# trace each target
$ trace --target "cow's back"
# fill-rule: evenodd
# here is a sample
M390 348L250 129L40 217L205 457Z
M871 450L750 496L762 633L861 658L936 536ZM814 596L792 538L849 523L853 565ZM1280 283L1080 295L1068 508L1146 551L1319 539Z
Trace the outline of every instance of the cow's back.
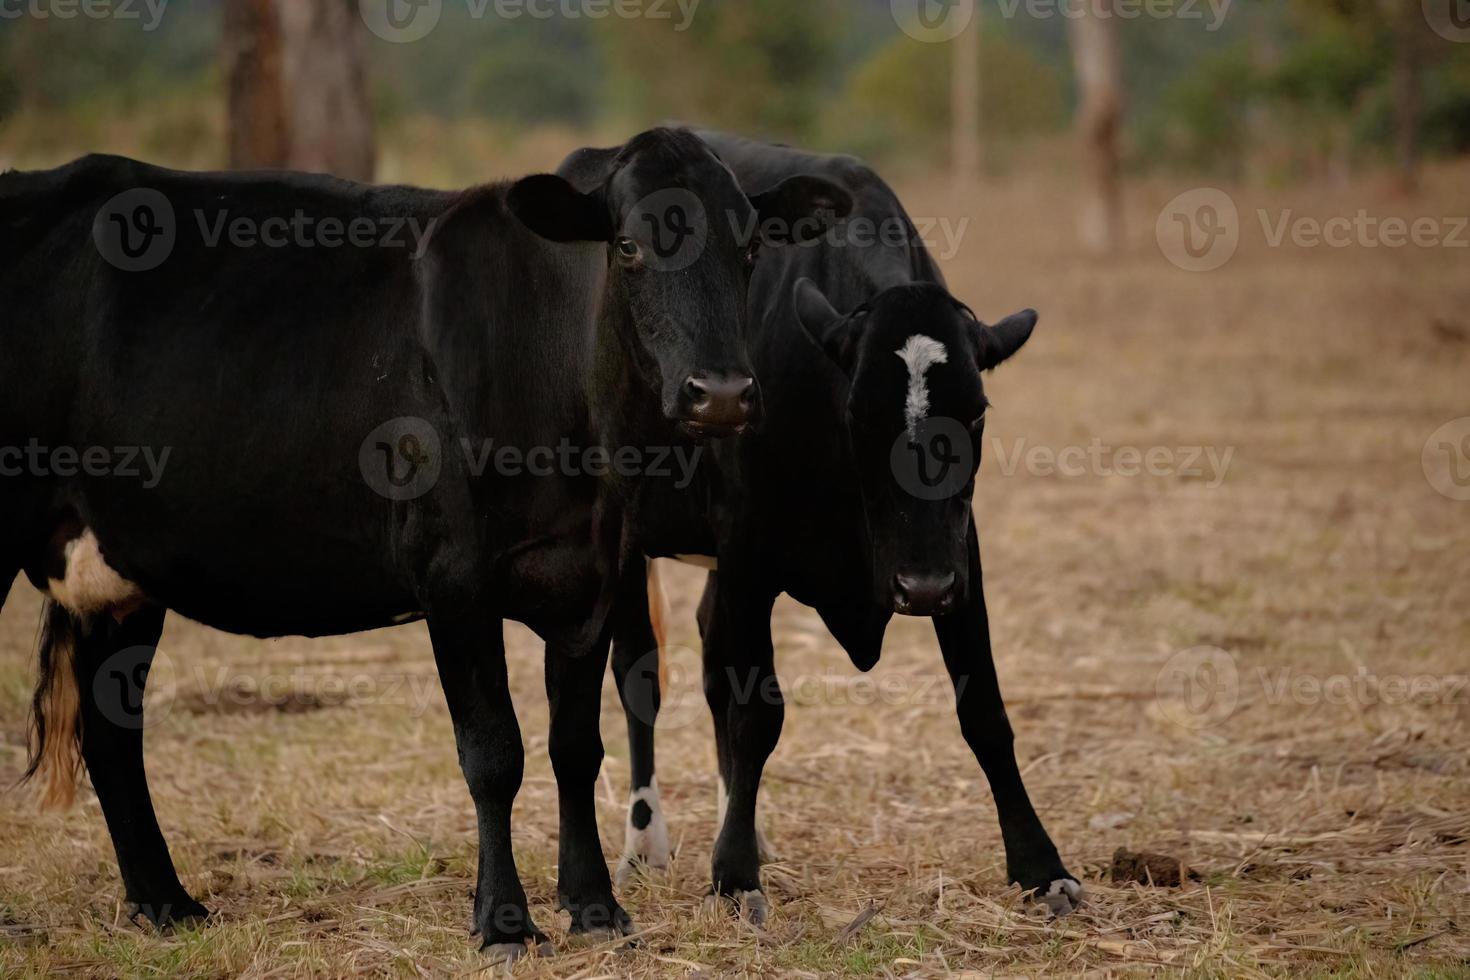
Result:
M475 405L456 404L444 374L464 380L489 369L497 332L531 329L509 271L538 260L540 245L495 202L499 188L480 191L484 203L459 224L459 241L478 234L492 277L426 285L437 222L464 196L406 188L373 188L323 177L289 174L184 174L113 158L91 158L50 173L7 175L0 185L0 217L15 234L0 277L3 344L0 444L35 441L47 447L131 449L165 462L155 481L109 474L33 475L19 501L39 535L58 514L75 513L96 535L118 573L182 613L240 633L326 633L373 626L384 608L408 612L447 546L486 556L526 528L492 528L481 518L462 441L493 427L497 402L516 402L523 391L477 385ZM92 232L115 213L131 221L140 201L149 208L146 222L168 221L174 241L161 256L104 255ZM437 446L435 485L419 496L375 473L373 453L401 451L403 421ZM573 294L574 263L545 268L542 286ZM474 311L456 330L432 321L446 308ZM359 244L322 230L326 222L364 229ZM309 233L291 227L299 214L314 222ZM431 289L460 295L436 304Z

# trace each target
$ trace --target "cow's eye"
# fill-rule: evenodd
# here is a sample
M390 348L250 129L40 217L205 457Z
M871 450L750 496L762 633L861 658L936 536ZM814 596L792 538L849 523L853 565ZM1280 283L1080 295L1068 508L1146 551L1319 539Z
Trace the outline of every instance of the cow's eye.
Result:
M636 261L641 255L641 249L637 242L631 238L625 237L621 237L616 241L616 246L619 257L626 261Z

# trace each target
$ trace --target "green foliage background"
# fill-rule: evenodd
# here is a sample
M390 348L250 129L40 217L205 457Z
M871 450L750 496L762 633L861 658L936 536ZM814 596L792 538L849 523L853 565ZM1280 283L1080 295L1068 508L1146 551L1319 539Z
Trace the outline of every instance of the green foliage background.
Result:
M702 0L685 31L677 5L667 2L670 19L502 18L474 15L469 0L447 0L441 25L426 40L404 46L371 41L373 92L384 127L420 116L483 120L512 134L542 124L622 132L672 118L855 152L880 160L938 165L947 155L951 44L924 44L899 32L887 0ZM1393 5L1382 0L1236 0L1216 31L1207 19L1141 18L1123 23L1131 165L1238 176L1254 172L1275 179L1310 179L1325 169L1376 165L1387 158L1393 137L1391 88ZM138 22L27 17L0 21L0 154L13 120L26 118L26 139L82 139L118 118L137 119L144 147L164 149L206 137L205 117L223 104L218 0L173 0L156 31L146 33ZM982 52L981 125L991 167L1034 140L1066 131L1075 99L1065 17L1031 17L1023 0L982 0L980 41ZM1470 44L1450 44L1421 24L1425 67L1425 146L1433 154L1470 150Z

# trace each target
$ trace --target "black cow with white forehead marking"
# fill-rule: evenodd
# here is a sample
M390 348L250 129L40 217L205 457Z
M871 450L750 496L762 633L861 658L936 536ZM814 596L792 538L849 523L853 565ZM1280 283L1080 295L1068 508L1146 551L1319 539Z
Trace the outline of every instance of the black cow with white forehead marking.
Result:
M523 746L508 687L502 620L523 621L546 641L551 755L561 797L558 897L576 932L630 930L601 854L593 798L603 748L596 723L625 508L639 500L645 479L603 478L587 467L513 473L485 469L479 447L620 449L671 445L680 438L729 434L750 423L754 402L743 392L697 391L701 379L752 379L742 334L750 246L714 235L676 272L642 264L618 229L640 217L639 201L673 190L711 213L728 207L794 220L817 208L845 210L846 195L834 185L806 180L752 202L703 144L686 133L656 129L609 155L602 178L581 190L552 175L452 192L360 185L307 174L189 174L98 156L51 171L0 175L0 446L69 448L133 446L167 450L167 465L152 486L89 466L37 466L0 482L0 603L19 569L48 595L31 767L64 802L83 762L100 799L130 905L159 926L208 914L179 882L144 777L141 689L170 610L226 631L254 636L335 635L426 619L480 829L473 929L498 956L514 957L539 938L511 855L511 808L522 778ZM261 228L300 214L322 227L406 225L433 230L419 250L392 241L336 248L291 238L273 247L207 232L219 220ZM113 226L174 234L156 257L136 237L116 251L106 237Z
M990 327L983 325L938 282L922 282L890 287L844 317L810 278L797 280L793 302L796 318L850 380L845 417L872 555L874 603L905 615L945 614L967 599L971 585L966 549L975 474L978 468L987 404L981 376L1012 356L1029 338L1038 316L1030 310Z
M907 229L908 235L860 244L839 225L827 240L762 256L752 285L748 342L765 403L765 421L756 431L715 447L718 494L681 503L709 527L709 545L699 558L718 567L710 575L697 617L704 643L706 697L714 719L721 789L721 828L712 859L715 891L740 900L757 920L768 911L758 869L767 848L756 829L756 801L764 764L779 739L785 708L775 674L770 619L775 599L783 592L815 609L859 669L875 666L892 615L931 615L946 668L954 684L961 730L990 781L998 811L1010 878L1061 914L1081 901L1080 884L1066 869L1023 788L993 662L972 499L987 406L982 374L1011 358L1030 338L1038 317L1029 310L986 326L953 297L898 198L876 174L852 158L815 155L714 133L701 133L747 189L760 190L799 173L823 175L854 195L853 221ZM628 717L634 788L620 877L642 864L666 864L668 836L653 774L653 723L658 707L658 678L649 661L649 597L629 583L616 617L613 664ZM647 556L690 558L657 532L679 509L670 503L655 521L633 521Z

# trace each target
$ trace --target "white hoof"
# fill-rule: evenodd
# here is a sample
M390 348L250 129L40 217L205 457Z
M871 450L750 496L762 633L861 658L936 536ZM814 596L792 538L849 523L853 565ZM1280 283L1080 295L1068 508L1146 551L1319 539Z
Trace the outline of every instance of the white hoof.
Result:
M1052 881L1046 892L1037 894L1037 900L1046 906L1050 917L1058 918L1065 917L1080 908L1085 902L1085 892L1081 884L1073 879L1067 878Z

